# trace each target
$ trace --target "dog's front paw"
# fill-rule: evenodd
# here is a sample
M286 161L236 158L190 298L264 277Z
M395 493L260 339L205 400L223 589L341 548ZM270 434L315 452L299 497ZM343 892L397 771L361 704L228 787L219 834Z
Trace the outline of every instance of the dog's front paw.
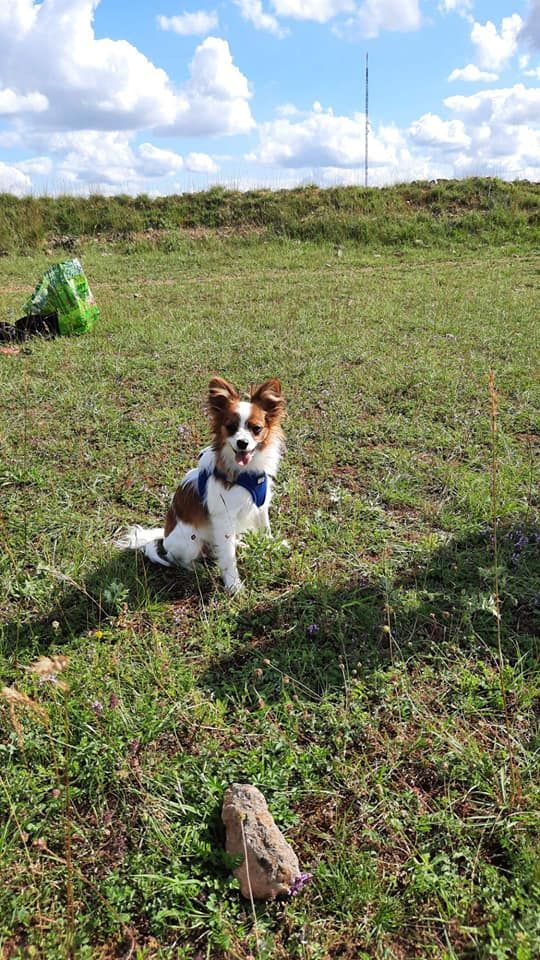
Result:
M232 579L224 581L224 586L226 591L231 595L237 595L241 593L245 588L242 582L239 577L237 577Z

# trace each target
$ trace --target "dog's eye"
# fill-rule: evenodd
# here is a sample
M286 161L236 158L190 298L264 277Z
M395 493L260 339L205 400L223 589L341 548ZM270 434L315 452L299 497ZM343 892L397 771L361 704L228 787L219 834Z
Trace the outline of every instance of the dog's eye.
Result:
M229 435L234 435L237 429L237 424L231 422L226 425L226 429Z
M259 425L251 425L250 428L253 434L256 436L260 435L262 431L262 427Z

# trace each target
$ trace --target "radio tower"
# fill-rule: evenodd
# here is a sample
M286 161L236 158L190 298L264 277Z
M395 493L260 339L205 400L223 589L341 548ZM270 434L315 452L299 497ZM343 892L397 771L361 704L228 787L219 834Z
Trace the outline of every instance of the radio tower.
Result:
M365 64L365 187L368 187L368 149L369 127L369 82L368 59L368 54L366 51Z

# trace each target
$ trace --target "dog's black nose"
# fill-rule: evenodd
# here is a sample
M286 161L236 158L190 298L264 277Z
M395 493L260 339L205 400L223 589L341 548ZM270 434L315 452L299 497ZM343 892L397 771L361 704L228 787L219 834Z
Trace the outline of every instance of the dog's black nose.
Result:
M240 450L246 450L248 446L248 441L239 439L237 441L237 449Z

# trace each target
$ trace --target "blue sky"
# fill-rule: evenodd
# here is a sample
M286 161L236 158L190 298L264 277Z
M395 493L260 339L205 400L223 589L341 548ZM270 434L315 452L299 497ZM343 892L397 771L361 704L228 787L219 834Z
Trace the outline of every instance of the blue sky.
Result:
M155 0L0 0L0 189L16 192L176 192L221 183L242 188L265 185L279 187L315 181L323 185L363 182L364 148L364 68L366 51L370 62L370 184L475 174L540 180L540 0L283 0Z

